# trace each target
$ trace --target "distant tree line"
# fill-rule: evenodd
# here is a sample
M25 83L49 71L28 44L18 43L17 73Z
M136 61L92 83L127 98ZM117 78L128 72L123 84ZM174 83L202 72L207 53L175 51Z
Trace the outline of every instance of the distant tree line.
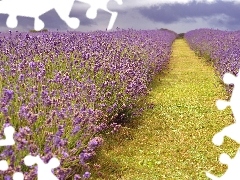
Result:
M48 32L48 30L47 29L43 29L39 31L33 30L28 31L34 33L39 32Z
M181 33L177 34L177 33L171 30L165 28L161 28L160 30L164 30L167 31L172 32L178 35L177 38L178 39L183 39L184 38L184 34L186 33Z
M185 34L186 33L179 33L177 38L179 39L183 39Z
M171 32L177 34L177 33L171 30L164 28L159 29L162 30L163 30Z

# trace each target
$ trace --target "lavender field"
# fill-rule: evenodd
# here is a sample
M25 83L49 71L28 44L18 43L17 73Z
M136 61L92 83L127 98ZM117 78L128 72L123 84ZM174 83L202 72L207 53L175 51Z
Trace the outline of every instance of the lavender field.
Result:
M226 72L230 72L235 75L238 73L240 66L240 31L225 31L210 29L196 29L198 30L193 30L188 32L185 34L185 38L187 41L192 50L193 50L201 56L203 56L207 58L214 63L215 68L218 75L221 79ZM229 94L232 90L232 86L229 87L231 88L226 87Z
M35 155L39 154L46 164L54 156L61 160L61 165L54 172L58 178L62 180L70 177L87 179L91 173L87 160L96 155L96 149L104 143L102 134L109 131L115 132L119 126L116 122L138 113L140 109L136 106L139 100L148 93L148 86L154 76L168 65L168 61L170 57L172 43L177 35L171 31L161 30L138 31L129 29L110 32L99 31L90 33L72 32L56 32L28 33L12 32L0 34L0 102L1 138L3 138L3 128L12 125L16 131L14 135L15 145L11 146L1 147L1 159L9 160L10 168L6 171L0 173L8 180L14 171L20 171L24 173L25 179L31 179L36 176L36 169L28 167L23 164L23 159L27 154ZM192 48L196 48L196 44L202 43L192 37L192 32L186 34ZM222 36L218 32L215 38ZM197 31L193 37L198 38ZM238 35L230 34L230 38ZM223 37L220 41L227 41ZM224 53L219 55L224 56Z

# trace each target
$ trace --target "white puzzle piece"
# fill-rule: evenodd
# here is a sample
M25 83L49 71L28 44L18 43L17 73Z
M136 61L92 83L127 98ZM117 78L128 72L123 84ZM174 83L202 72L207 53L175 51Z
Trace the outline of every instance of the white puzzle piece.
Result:
M6 24L9 28L16 28L18 24L17 16L22 16L27 17L34 18L34 29L38 31L43 29L45 25L43 21L39 19L40 16L53 9L55 9L60 18L72 29L77 29L80 24L79 18L69 17L71 11L75 0L20 0L22 1L16 0L2 0L0 3L0 13L10 15L7 19ZM118 13L110 11L107 6L109 0L77 0L77 1L89 4L90 6L86 13L87 18L92 19L96 18L98 9L101 9L111 14L111 16L107 30L111 30L115 22ZM115 0L119 5L123 4L122 0Z
M111 14L111 17L108 25L107 30L111 30L112 29L117 17L118 13L116 12L110 11L107 6L107 5L110 0L77 0L77 1L89 4L91 7L87 10L86 15L87 18L91 19L95 19L97 15L97 10L100 9L101 9ZM122 0L114 0L120 5L124 4L123 3Z
M220 156L219 160L222 164L226 164L228 167L227 172L226 170L225 174L220 177L215 176L208 172L206 172L206 176L212 180L239 180L240 178L240 172L239 168L240 162L240 148L237 152L237 153L234 158L231 159L230 156L225 153L222 153Z
M56 168L60 165L60 161L56 158L52 157L48 163L49 164L45 164L42 159L38 156L33 156L29 155L25 157L24 160L25 165L30 166L37 164L38 168L38 180L47 180L45 179L54 180L58 180L58 178L52 173L52 169Z
M234 117L234 123L224 128L213 136L212 141L214 145L219 146L223 144L225 136L230 138L239 144L240 144L240 79L239 72L237 76L235 76L230 73L225 73L223 77L223 80L225 84L233 84L234 86L232 93L232 95L229 101L222 100L218 100L216 101L216 105L219 110L224 110L229 105L231 109ZM224 164L228 165L228 168L224 175L220 177L215 176L208 172L206 172L206 176L211 179L214 180L239 180L240 178L240 150L239 148L234 158L231 159L226 153L221 154L219 159L222 164Z
M4 132L5 139L1 139L0 142L0 146L7 146L14 145L15 143L14 139L13 138L13 137L15 130L12 126L7 126L9 127L5 127Z
M45 179L54 180L58 180L58 179L52 172L52 170L60 165L60 161L56 158L54 158L50 159L49 163L45 164L41 159L39 156L33 156L29 155L24 158L24 162L27 166L31 166L35 164L37 164L38 168L38 180L47 180ZM15 130L12 126L7 126L9 127L5 127L4 130L5 139L1 139L0 142L0 146L8 146L16 144L13 138L13 137ZM7 161L5 160L0 160L0 171L4 171L8 170L9 167ZM14 172L13 175L13 180L23 180L24 178L24 176L22 172Z

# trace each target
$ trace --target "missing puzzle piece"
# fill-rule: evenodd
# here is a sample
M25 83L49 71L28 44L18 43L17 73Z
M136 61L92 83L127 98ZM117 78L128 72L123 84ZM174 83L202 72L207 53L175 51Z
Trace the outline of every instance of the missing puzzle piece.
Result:
M218 177L208 172L206 172L206 176L212 180L239 180L240 178L240 173L239 169L240 163L240 150L239 148L234 158L231 159L229 155L225 153L222 153L219 158L219 160L222 164L226 164L228 167L227 171L220 177Z
M223 79L224 83L228 85L233 84L234 86L232 93L232 95L229 101L222 100L218 100L216 101L216 105L219 110L223 110L228 106L230 106L231 109L234 117L235 122L240 122L240 77L238 73L237 77L230 73L225 73L223 77Z
M8 164L6 160L1 160L0 163L0 171L7 171L9 167ZM24 180L24 176L22 172L14 172L13 176L13 180Z
M70 12L72 8L74 1L75 0L40 0L20 0L22 1L16 0L3 0L1 1L0 2L0 13L7 14L9 15L7 19L6 24L9 28L16 28L18 24L17 16L20 16L34 18L34 29L38 31L43 29L45 25L43 21L39 19L39 17L52 9L55 9L62 20L65 21L70 28L75 29L79 27L80 21L79 19L71 17L69 17Z
M45 179L54 180L58 180L58 178L52 173L52 169L57 168L59 165L60 167L60 161L56 158L52 157L46 165L42 160L39 155L35 156L33 156L29 155L25 157L24 160L25 165L30 166L37 164L38 168L38 180L47 180Z
M12 126L9 126L4 128L4 133L5 139L1 139L0 142L0 146L7 146L14 145L15 143L14 139L13 138L13 137L15 130Z
M77 0L78 2L82 2L90 5L90 7L87 11L86 13L86 17L90 19L95 19L97 16L97 11L100 9L105 11L111 14L110 20L108 25L107 30L111 30L112 29L117 17L118 13L116 12L110 11L107 6L110 0ZM122 5L123 4L122 0L114 0L120 5Z
M1 160L0 163L0 171L4 171L8 170L8 164L6 160Z
M0 146L7 146L14 145L15 143L15 142L13 138L13 137L15 130L12 126L9 126L4 128L4 133L5 139L1 139L0 142ZM1 160L0 163L0 171L7 171L9 167L9 166L6 160ZM24 178L23 173L21 172L15 172L13 175L13 180L23 180Z
M7 19L6 24L9 28L16 28L18 24L17 16L22 16L27 17L34 18L34 29L38 31L43 29L45 25L43 21L39 19L39 15L40 16L53 9L55 9L60 18L65 21L68 26L73 29L77 29L80 25L80 21L78 18L70 17L69 16L75 0L20 0L22 1L16 0L2 0L0 3L0 13L7 14L9 15ZM111 17L107 29L108 30L112 29L113 26L118 14L117 12L110 11L107 6L107 5L110 0L76 0L90 5L90 7L86 13L86 16L90 19L95 19L97 15L97 9L101 9L111 14ZM119 5L123 4L122 0L115 0Z
M239 145L240 143L240 123L234 123L226 127L221 131L217 133L213 136L212 141L214 145L219 146L223 144L224 138L226 136L237 142Z
M239 72L237 76L235 76L230 73L225 73L223 77L223 79L224 83L228 85L230 84L234 84L234 89L233 87L232 95L230 99L230 101L221 100L217 100L216 103L216 105L219 110L223 110L228 106L230 106L231 107L234 118L235 123L232 124L226 127L216 134L214 136L212 140L213 143L217 146L218 146L222 145L224 140L224 136L226 136L230 138L240 144L240 135L239 131L240 127L240 79Z
M49 3L46 3L48 1L44 0L42 1L44 2L33 0L20 0L22 1L14 0L4 0L0 1L0 13L8 14L9 15L6 22L6 25L11 28L16 28L18 24L17 16L22 16L27 17L34 18L34 27L36 30L40 30L44 28L44 23L43 21L39 19L39 16L52 9L53 7L53 1L49 1ZM45 1L46 6L42 6L42 5Z

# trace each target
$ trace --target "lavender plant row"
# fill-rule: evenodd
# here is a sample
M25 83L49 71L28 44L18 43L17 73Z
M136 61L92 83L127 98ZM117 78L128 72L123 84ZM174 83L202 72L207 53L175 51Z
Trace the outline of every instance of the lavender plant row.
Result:
M185 34L185 38L191 48L202 56L204 56L210 59L214 64L217 73L221 79L226 72L230 72L236 75L239 70L240 66L240 51L239 46L240 48L240 31L225 31L209 29L196 29L198 30L193 30L188 32ZM226 86L228 93L231 93L232 89L232 86L229 88Z
M0 115L2 131L0 138L4 138L2 129L7 126L12 125L16 130L14 138L17 145L1 148L0 158L10 161L10 168L6 171L0 173L7 179L16 171L24 172L25 179L31 179L37 175L36 169L24 166L23 159L27 154L38 155L47 163L54 155L61 161L61 166L53 171L59 179L66 179L70 177L87 179L90 175L88 160L96 153L96 149L104 142L100 133L115 125L114 130L118 127L115 122L116 118L120 118L134 107L141 97L146 95L148 91L148 86L154 75L160 71L167 65L171 51L171 45L176 36L173 32L162 30L141 31L129 30L120 30L113 32L104 32L100 31L88 33L72 32L26 33L12 32L0 34L0 100Z

